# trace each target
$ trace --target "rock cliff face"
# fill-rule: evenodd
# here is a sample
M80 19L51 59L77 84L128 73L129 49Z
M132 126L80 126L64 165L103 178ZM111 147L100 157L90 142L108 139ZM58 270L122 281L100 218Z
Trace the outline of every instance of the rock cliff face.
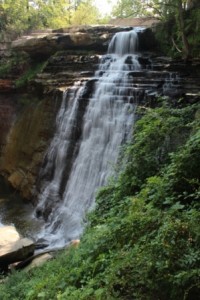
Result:
M13 102L12 97L7 95L1 95L0 98L0 140L0 157L2 153L2 149L4 148L6 142L6 138L9 131L12 123L14 119L16 111L16 107Z
M54 120L59 103L59 102L52 103L52 98L47 97L35 103L36 99L33 99L33 103L27 107L16 116L14 123L10 130L9 134L7 138L7 142L4 147L3 150L1 162L1 172L6 177L13 187L20 191L24 198L30 198L32 194L32 191L37 174L43 155L53 131Z
M23 94L17 90L13 93L13 82L9 81L9 84L3 86L6 88L0 90L0 129L1 133L0 138L1 155L0 160L0 173L7 178L13 187L20 191L21 195L25 198L30 199L32 198L39 170L43 162L44 154L49 144L55 128L55 118L62 99L62 94L60 91L70 88L76 80L90 83L88 93L90 93L94 83L91 79L99 62L99 57L106 52L108 43L115 32L125 30L131 30L130 27L123 28L112 26L97 26L95 27L84 27L72 28L65 30L52 31L45 33L35 33L29 36L26 36L13 42L13 50L18 51L26 51L31 58L32 63L46 60L46 64L41 73L37 74L36 78L30 82L27 90L27 94ZM156 44L151 31L148 29L139 34L140 43L143 51L139 59L144 68L150 71L136 72L129 75L133 78L133 88L138 90L140 97L140 101L144 103L144 98L150 106L155 100L156 95L162 95L164 90L172 99L175 97L184 97L191 101L195 100L198 96L199 84L199 72L194 73L194 68L191 64L187 71L183 62L174 64L172 60L157 56L149 52L156 49ZM182 74L171 84L170 72L174 72L175 79L178 70ZM29 103L21 107L19 104L25 100ZM199 62L195 62L195 68L199 70Z
M41 59L43 57L48 57L58 51L77 50L94 51L98 53L106 53L109 42L114 34L117 32L122 31L132 30L132 27L124 27L109 25L105 26L81 26L64 29L55 30L46 32L34 32L27 36L23 36L22 38L18 39L12 43L12 48L16 51L23 51L28 52L30 56L37 59ZM152 49L152 46L155 46L155 40L151 30L147 30L140 33L140 39L144 41L143 44L143 49L148 50ZM148 41L143 38L148 34Z

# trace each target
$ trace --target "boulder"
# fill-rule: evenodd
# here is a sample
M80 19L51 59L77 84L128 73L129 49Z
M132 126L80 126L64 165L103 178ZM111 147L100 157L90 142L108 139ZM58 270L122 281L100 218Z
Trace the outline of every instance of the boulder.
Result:
M28 271L36 267L42 266L44 263L48 261L53 259L53 256L52 255L48 253L43 253L45 254L42 254L34 258L33 259L29 265L24 268L25 271Z
M33 254L35 246L33 241L27 238L22 238L13 226L2 226L4 227L0 227L0 234L1 238L0 243L0 269L6 269L9 264L26 259L28 257Z
M73 239L70 243L70 247L78 248L77 247L79 246L80 242L80 240L78 239L74 240Z

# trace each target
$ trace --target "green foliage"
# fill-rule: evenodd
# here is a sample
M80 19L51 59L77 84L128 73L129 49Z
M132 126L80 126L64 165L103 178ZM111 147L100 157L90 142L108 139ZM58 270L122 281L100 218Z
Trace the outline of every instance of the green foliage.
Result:
M0 76L3 77L10 73L10 70L11 72L13 66L12 62L8 61L10 62L3 63L0 67Z
M187 17L185 21L185 28L186 32L191 49L191 55L197 57L199 57L200 39L200 7L197 9L195 9L191 10Z
M74 14L72 20L72 24L75 25L79 25L94 24L98 24L100 19L100 15L98 10L93 4L91 0L88 0L81 3L80 4Z
M27 68L27 65L29 65L29 59L27 55L25 54L12 53L12 56L6 59L5 58L1 60L0 71L0 77L3 78L10 74L11 73L15 75L17 75L22 72L23 72L23 70Z
M126 149L127 161L125 168L117 178L112 180L108 186L101 189L98 194L96 210L89 216L88 226L83 236L79 247L65 250L52 261L40 268L25 272L15 272L0 288L1 300L20 299L34 300L38 299L81 300L106 300L115 299L126 300L130 299L145 300L153 300L157 299L168 300L191 300L200 298L200 213L198 208L199 192L199 163L198 156L200 148L199 115L198 104L182 108L173 109L164 105L159 108L140 111L140 118L135 127L133 139Z
M38 73L42 71L46 64L46 62L45 61L38 63L32 63L28 55L21 53L13 53L11 54L13 55L8 58L3 60L1 65L0 68L0 78L5 78L7 79L9 74L11 73L13 77L13 82L15 79L15 87L18 88L26 87L29 81L33 79ZM27 102L24 98L22 102Z
M61 0L57 1L51 0L46 1L38 0L28 1L30 0L6 0L4 1L0 1L0 28L2 32L20 34L26 31L45 28L57 28L66 27L71 25L92 24L101 23L104 21L100 17L98 9L94 5L92 0L83 0L79 1L75 0ZM1 37L3 40L3 33Z
M40 63L36 64L33 66L27 69L28 70L24 72L15 82L16 87L19 88L26 86L30 80L34 78L38 73L42 71L42 70L46 64L46 62L42 62L44 63Z
M137 123L134 130L134 143L127 147L127 153L129 158L126 169L122 174L119 182L121 190L128 195L130 195L138 191L145 182L147 178L153 176L158 173L161 168L167 163L169 162L170 158L169 154L177 149L187 138L192 125L191 122L194 118L195 106L193 107L188 107L184 109L171 109L167 107L154 109L149 109L148 113L141 118Z
M175 19L171 18L171 19L166 21L168 22L164 24L161 24L160 29L158 29L157 36L161 42L163 38L163 34L165 37L165 49L163 49L165 52L173 56L178 56L182 55L182 37L181 32L182 32ZM186 12L184 12L184 29L185 35L187 38L190 50L190 56L193 57L199 57L200 35L199 36L200 30L200 9L195 9L197 10L193 10Z
M5 0L1 5L2 14L4 15L4 28L8 31L14 31L20 33L26 30L41 28L50 26L54 27L55 26L64 25L68 24L66 22L67 15L65 7L66 5L66 1L59 1L56 6L53 1L45 1L37 0L33 1L23 0L18 0L17 2L13 0Z
M130 0L118 0L117 2L116 0L116 5L114 7L112 12L113 16L122 18L133 17L144 16L148 15L148 11L144 9L144 3L139 0L134 1Z

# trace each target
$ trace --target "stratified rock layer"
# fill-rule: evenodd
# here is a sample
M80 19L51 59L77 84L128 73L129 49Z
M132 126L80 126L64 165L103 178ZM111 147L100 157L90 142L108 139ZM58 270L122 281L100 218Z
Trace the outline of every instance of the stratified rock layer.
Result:
M48 57L58 51L75 50L95 51L103 53L107 51L108 45L112 37L116 32L123 31L128 31L132 30L132 27L123 27L117 26L108 25L104 26L84 26L72 27L64 29L56 30L47 33L35 32L27 36L23 36L19 39L15 40L12 44L13 50L18 51L24 51L28 53L31 57L41 59L41 57ZM143 50L149 50L155 48L156 42L151 30L147 29L139 33L139 40Z

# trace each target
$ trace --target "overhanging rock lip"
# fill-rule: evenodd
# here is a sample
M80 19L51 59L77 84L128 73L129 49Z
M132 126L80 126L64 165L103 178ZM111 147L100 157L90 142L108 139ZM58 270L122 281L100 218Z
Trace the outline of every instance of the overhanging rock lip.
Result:
M129 31L134 28L131 26L95 25L97 26L80 26L70 27L66 29L60 29L44 33L33 33L28 36L26 35L12 42L11 48L16 51L23 51L28 53L32 58L41 56L47 58L58 51L67 50L73 50L84 49L87 51L97 51L106 52L108 44L112 37L116 32L123 31ZM138 25L136 29L138 28L139 34L146 32L146 28L140 29L143 27Z

